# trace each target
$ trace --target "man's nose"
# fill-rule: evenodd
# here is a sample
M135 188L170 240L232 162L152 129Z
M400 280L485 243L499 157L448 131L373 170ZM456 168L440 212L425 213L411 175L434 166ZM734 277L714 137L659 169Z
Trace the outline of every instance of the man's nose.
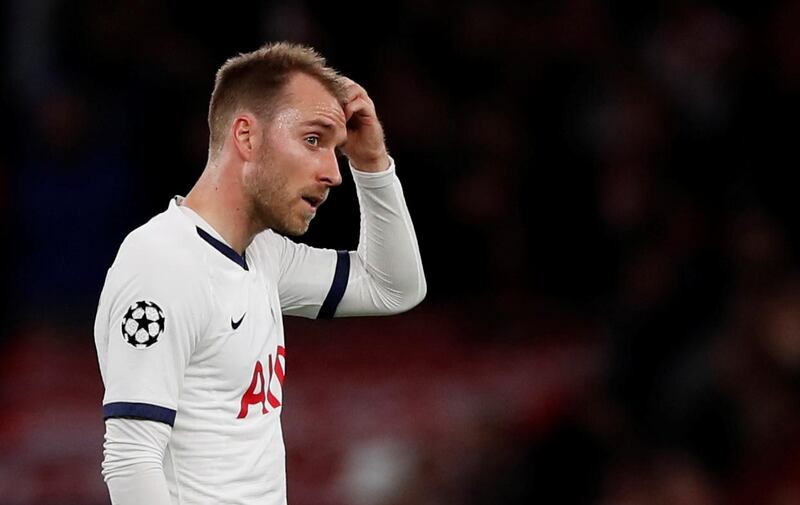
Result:
M337 186L341 184L342 179L335 150L331 149L325 158L320 176L321 181L330 186Z

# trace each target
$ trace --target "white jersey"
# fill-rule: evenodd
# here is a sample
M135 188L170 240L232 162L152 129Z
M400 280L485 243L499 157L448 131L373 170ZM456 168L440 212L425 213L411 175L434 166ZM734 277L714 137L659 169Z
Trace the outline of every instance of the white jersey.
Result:
M287 355L281 314L317 317L365 313L397 312L411 307L384 308L391 303L392 288L383 294L373 285L369 249L370 218L363 215L360 251L340 252L303 246L268 230L256 236L243 255L237 254L209 224L188 208L180 206L180 197L174 198L166 210L127 236L107 276L95 321L95 339L105 391L103 409L105 418L130 418L157 421L173 427L162 464L173 504L215 503L286 504L285 457L280 418ZM386 207L387 199L397 199L401 204L388 202L412 237L411 250L424 297L424 280L416 244L396 177L391 173L382 178L360 173L359 196L363 211L373 197L377 207ZM343 313L336 314L341 301ZM379 269L391 269L390 262Z

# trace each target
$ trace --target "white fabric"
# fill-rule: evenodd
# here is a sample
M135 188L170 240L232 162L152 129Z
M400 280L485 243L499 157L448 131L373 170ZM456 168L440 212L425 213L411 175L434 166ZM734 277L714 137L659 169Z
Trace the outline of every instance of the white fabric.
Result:
M336 317L347 316L393 314L406 311L417 305L426 296L427 288L415 232L399 180L384 172L368 173L352 169L361 210L360 236L357 251L351 253L351 269L347 288L336 312ZM394 162L389 169L394 173Z
M115 504L156 503L164 481L174 504L214 503L277 504L286 503L285 458L280 419L286 359L282 313L315 318L329 291L337 264L337 252L298 244L268 230L256 236L246 251L247 271L199 236L197 226L223 243L222 237L198 215L172 201L167 210L127 236L107 276L95 323L95 339L105 388L104 409L117 409L108 421L103 472ZM392 163L389 170L375 175L352 170L362 211L359 250L350 252L351 266L347 287L335 315L391 314L406 310L422 301L426 287L414 231ZM123 319L135 302L156 303L164 315L163 333L149 347L131 345L123 333ZM152 417L151 411L167 418L174 412L174 426L140 419L119 419L115 417ZM149 495L139 495L131 491L140 488ZM162 461L161 474L153 464Z
M112 505L122 505L131 503L154 505L171 505L171 500L164 475L163 466L163 457L170 435L170 427L166 424L153 421L112 418L106 420L106 432L104 448L103 475L108 484Z

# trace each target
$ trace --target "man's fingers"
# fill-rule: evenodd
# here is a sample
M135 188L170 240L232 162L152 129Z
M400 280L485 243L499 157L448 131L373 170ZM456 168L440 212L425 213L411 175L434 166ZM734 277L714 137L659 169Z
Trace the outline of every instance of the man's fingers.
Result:
M365 89L357 83L351 79L343 76L344 87L348 96L351 94L355 95L358 94L366 94Z
M345 104L344 110L348 129L357 126L357 124L351 124L351 120L355 121L358 123L361 119L376 116L373 103L362 97L359 97ZM356 118L352 119L355 114Z
M346 120L347 139L341 147L341 152L347 156L352 164L361 170L375 172L386 169L389 165L382 128L377 116L375 105L365 89L347 77L343 78L344 94L342 105Z
M354 85L346 88L345 95L348 102L360 97L368 96L367 95L366 91L358 85Z
M348 78L344 78L345 84L345 103L349 103L359 98L363 98L371 103L372 101L364 88L350 79Z

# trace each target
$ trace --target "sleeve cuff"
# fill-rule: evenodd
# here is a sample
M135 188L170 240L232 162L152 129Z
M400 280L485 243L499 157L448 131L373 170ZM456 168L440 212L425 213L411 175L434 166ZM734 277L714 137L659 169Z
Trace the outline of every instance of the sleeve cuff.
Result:
M173 427L176 414L175 410L150 404L127 402L114 402L103 405L103 415L104 419L115 418L128 418L143 419L161 422Z
M349 163L350 169L355 183L362 188L378 188L390 185L395 181L395 163L393 158L389 156L390 165L386 170L379 172L366 172L358 170L350 161Z

